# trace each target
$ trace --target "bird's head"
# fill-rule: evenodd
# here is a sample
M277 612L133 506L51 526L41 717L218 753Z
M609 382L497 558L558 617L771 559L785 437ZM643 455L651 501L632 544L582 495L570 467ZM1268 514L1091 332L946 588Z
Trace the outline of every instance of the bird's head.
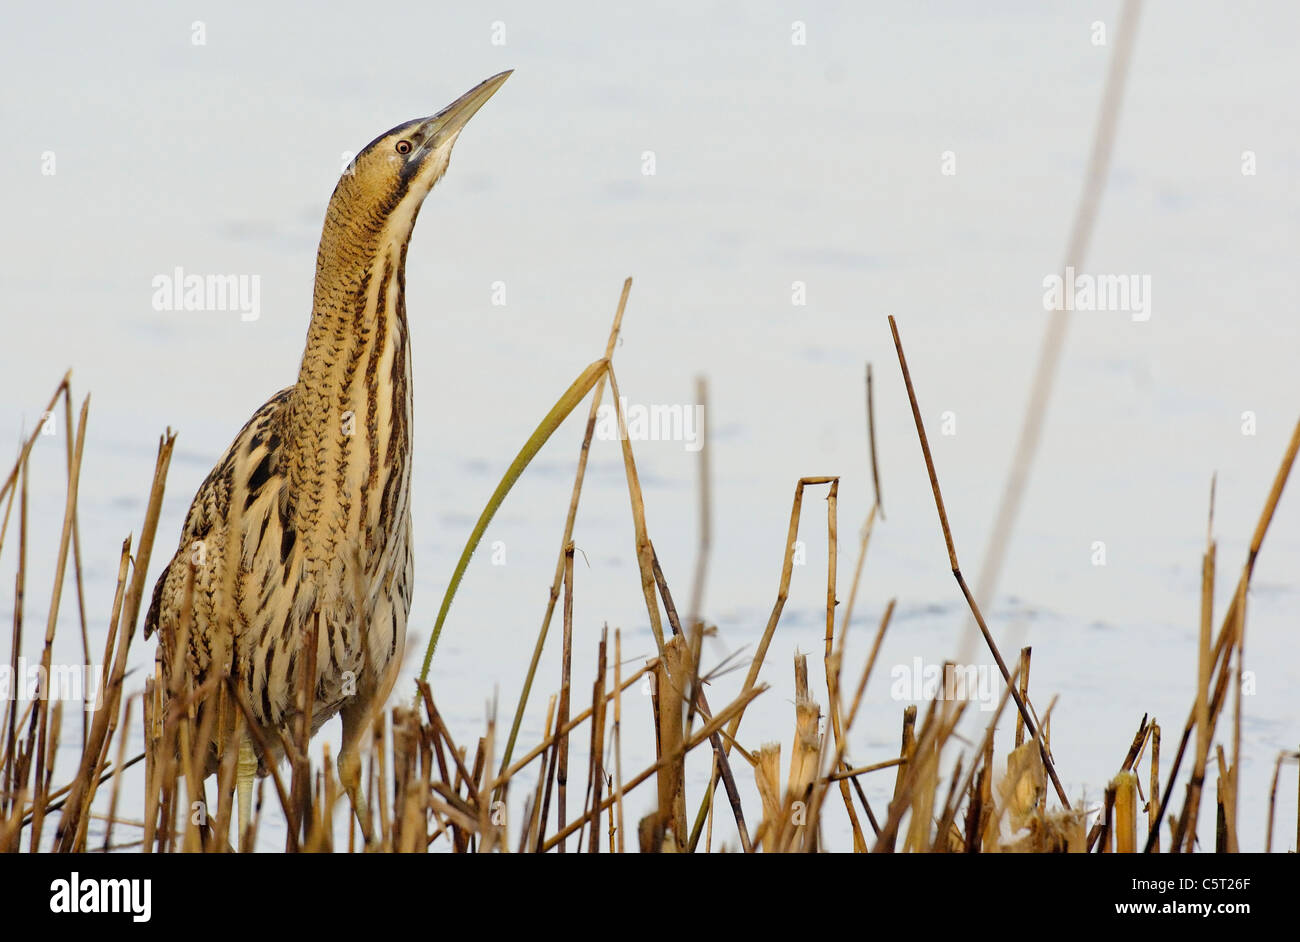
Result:
M446 171L451 151L461 131L470 119L510 76L511 71L505 71L485 80L434 115L405 122L376 138L359 153L345 170L332 198L326 224L344 219L360 222L377 235L385 229L390 237L405 241L426 196Z

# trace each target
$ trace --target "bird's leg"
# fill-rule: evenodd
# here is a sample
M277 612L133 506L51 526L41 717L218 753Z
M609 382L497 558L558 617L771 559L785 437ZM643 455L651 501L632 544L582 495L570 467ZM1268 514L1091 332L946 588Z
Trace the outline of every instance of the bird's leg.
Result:
M240 742L237 769L238 829L237 845L241 853L252 850L248 845L248 833L251 815L252 789L258 766L258 761L250 739L245 735Z
M358 747L361 738L369 727L370 711L366 708L358 708L355 702L342 710L343 735L338 760L338 771L341 782L351 801L353 809L361 828L364 839L367 845L373 842L374 835L369 810L361 786L361 764Z

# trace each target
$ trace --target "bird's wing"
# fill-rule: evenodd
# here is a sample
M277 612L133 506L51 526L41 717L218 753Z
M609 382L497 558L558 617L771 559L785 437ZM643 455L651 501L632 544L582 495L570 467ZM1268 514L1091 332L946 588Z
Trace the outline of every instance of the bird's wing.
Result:
M276 394L254 414L198 489L187 514L176 553L157 580L144 627L145 639L158 629L160 620L170 608L179 611L180 599L176 597L178 588L184 584L184 569L188 565L195 543L204 540L213 530L222 528L230 518L230 503L236 492L246 496L250 504L269 480L279 476L280 435L278 418L294 389L290 387Z

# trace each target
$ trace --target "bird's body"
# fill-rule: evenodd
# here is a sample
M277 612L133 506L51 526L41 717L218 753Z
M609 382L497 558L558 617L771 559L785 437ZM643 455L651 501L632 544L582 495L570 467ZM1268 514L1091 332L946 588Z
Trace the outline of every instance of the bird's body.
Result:
M341 712L344 728L339 771L355 773L356 742L390 691L402 655L413 580L410 515L412 384L404 289L407 244L424 197L445 171L452 146L464 124L510 73L484 82L438 115L404 124L371 142L341 179L327 211L318 257L311 323L297 382L268 401L245 426L194 497L176 553L157 583L144 631L160 633L165 667L174 672L185 636L184 667L196 688L215 674L233 677L270 753L256 752L262 773L280 756L279 732L292 733L299 711L299 691L311 661L304 640L317 633L311 731ZM206 774L213 772L231 738L235 710L222 708L212 722Z

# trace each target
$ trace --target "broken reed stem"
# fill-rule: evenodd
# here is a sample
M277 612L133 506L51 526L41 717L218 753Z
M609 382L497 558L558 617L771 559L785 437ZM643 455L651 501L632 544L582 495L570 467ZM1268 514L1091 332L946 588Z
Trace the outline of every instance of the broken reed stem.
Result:
M1114 850L1118 853L1134 853L1136 849L1137 776L1129 771L1121 771L1112 782L1115 794L1115 809L1114 820L1116 845Z
M1121 773L1131 771L1140 757L1140 753L1151 729L1151 724L1148 723L1148 715L1144 714L1136 733L1120 769ZM1086 851L1091 852L1097 840L1101 836L1103 824L1099 821L1090 831L1087 838Z
M1024 666L1020 679L1020 693L1022 698L1028 698L1028 685L1031 662L1032 648L1027 646L1021 649L1021 656ZM1014 742L1015 749L1023 745L1025 733L1024 718L1017 712Z
M683 637L678 634L665 643L663 656L659 659L655 673L657 696L655 703L657 714L656 727L659 739L658 755L669 758L657 771L658 795L658 814L664 830L672 836L675 849L685 848L688 842L684 794L685 778L683 714L687 682L691 672L689 649Z
M806 477L799 480L796 485L783 556L783 566L776 600L742 686L742 695L754 687L788 596L793 569L793 557L801 515L804 487L828 484L839 479L835 477ZM707 792L697 813L692 832L692 848L700 835L718 781L715 777L710 782ZM720 755L725 759L733 745L744 711L736 715L726 733Z
M952 702L932 700L923 723L921 733L906 765L899 767L902 778L901 788L896 787L896 797L890 804L888 817L872 850L873 853L893 853L896 836L903 816L912 805L917 784L923 774L933 773L940 752L965 711L968 701L960 701L954 709L948 705ZM922 788L918 797L933 799L933 790ZM924 817L926 828L929 822L928 811Z

